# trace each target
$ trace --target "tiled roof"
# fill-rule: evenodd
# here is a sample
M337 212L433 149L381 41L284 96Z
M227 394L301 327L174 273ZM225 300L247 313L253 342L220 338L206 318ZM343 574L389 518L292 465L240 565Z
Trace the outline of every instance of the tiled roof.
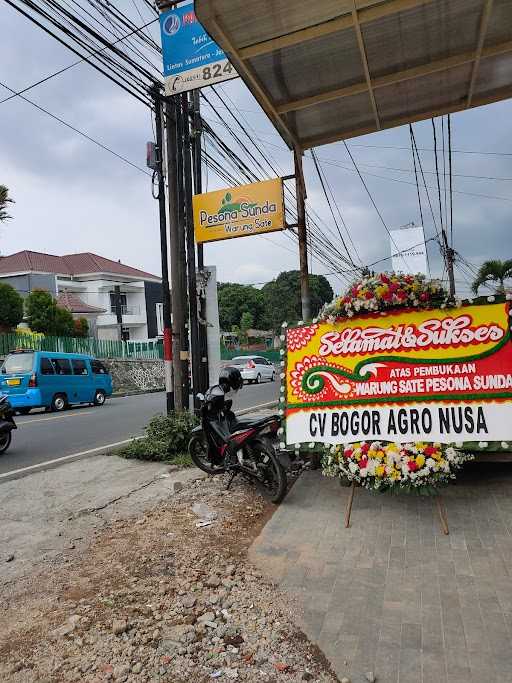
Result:
M124 276L137 277L141 279L152 279L161 280L158 276L152 274L89 252L60 256L25 250L9 255L0 257L0 274L23 272L32 272L53 273L59 275L72 275L76 276L94 273L107 273Z
M82 301L80 297L65 290L57 295L57 304L62 307L65 308L72 313L98 313L98 314L106 312L106 310L98 307L92 306Z

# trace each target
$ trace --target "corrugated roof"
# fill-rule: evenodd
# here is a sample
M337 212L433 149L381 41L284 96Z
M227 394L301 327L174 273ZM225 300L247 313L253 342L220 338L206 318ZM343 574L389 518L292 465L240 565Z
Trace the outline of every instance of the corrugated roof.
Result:
M58 293L57 300L58 305L73 313L98 313L98 314L106 312L106 309L92 306L84 302L80 297L75 294L65 290L65 291Z
M308 2L293 0L262 0L250 3L245 0L195 0L196 14L207 30L228 55L239 73L289 145L303 149L512 97L512 0L317 0Z
M60 256L25 250L9 255L0 257L0 273L34 272L51 273L59 275L77 276L95 273L106 273L161 281L158 276L106 258L89 252Z

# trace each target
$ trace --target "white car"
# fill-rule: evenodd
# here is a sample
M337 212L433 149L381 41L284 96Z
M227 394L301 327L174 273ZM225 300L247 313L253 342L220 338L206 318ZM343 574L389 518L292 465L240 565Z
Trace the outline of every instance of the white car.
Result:
M240 370L243 380L249 383L260 383L265 380L274 381L276 376L274 365L264 357L253 355L235 357L230 360L228 364L236 367Z

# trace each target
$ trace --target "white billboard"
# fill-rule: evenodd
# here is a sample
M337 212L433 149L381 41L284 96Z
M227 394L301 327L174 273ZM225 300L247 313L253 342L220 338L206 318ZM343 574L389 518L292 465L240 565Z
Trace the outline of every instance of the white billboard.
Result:
M409 274L413 274L422 273L427 275L427 266L426 249L423 226L418 226L390 231L391 241L392 267L394 271Z

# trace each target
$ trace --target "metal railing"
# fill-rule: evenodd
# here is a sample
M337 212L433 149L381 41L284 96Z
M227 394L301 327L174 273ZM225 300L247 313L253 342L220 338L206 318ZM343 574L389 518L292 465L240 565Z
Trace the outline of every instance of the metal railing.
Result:
M9 352L16 349L28 349L59 352L64 353L78 353L91 355L98 358L110 358L121 359L125 358L140 359L163 359L163 347L161 342L155 341L147 341L143 342L135 341L100 340L92 338L58 337L11 333L0 334L0 357L4 357Z
M121 314L124 316L137 315L141 315L141 310L140 306L135 306L121 305ZM110 310L111 314L117 315L117 309L115 305L111 305Z

